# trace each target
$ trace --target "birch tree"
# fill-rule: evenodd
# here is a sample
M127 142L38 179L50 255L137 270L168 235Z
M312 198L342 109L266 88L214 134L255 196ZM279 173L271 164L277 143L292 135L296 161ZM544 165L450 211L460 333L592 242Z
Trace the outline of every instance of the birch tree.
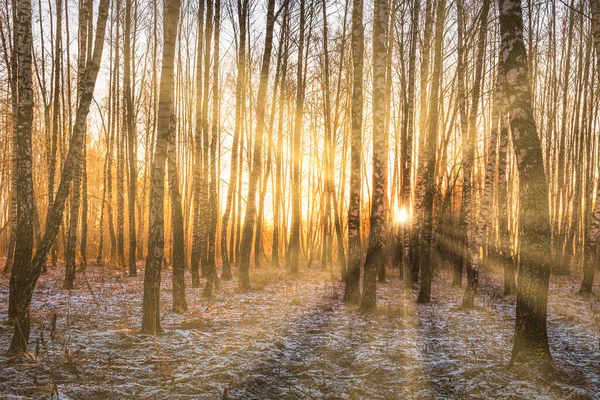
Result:
M385 193L387 185L387 168L386 164L388 151L386 138L387 132L385 128L385 101L387 48L388 8L387 0L374 0L373 55L373 163L372 192L369 243L364 268L363 294L360 308L364 311L372 311L376 306L376 285L378 272L384 262L383 247L384 243L386 218Z
M520 212L519 219L520 229L519 236L520 242L521 264L517 284L516 321L511 363L540 358L551 359L548 343L547 326L547 304L550 270L550 228L548 198L548 188L543 163L541 146L534 119L530 91L527 55L523 38L523 20L520 0L499 0L500 22L502 41L502 56L506 75L505 94L507 98L510 118L510 128L519 174Z
M142 313L142 333L151 334L157 334L161 332L160 319L160 293L161 271L164 254L164 190L165 172L170 136L170 120L173 107L174 61L180 10L180 0L165 0L164 4L163 41L163 50L158 111L156 142L152 164L150 196L148 252L144 277L144 289Z

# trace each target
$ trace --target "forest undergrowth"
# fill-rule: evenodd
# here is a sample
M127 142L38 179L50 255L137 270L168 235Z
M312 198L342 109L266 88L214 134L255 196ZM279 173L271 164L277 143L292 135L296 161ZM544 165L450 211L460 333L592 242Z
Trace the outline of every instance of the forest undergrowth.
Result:
M171 270L163 271L161 308L163 333L157 337L139 334L143 273L132 279L106 266L90 265L86 274L78 274L76 290L62 291L62 267L40 277L32 305L33 329L29 354L13 358L6 355L13 328L4 318L0 323L0 398L122 399L126 398L327 399L522 398L600 398L600 297L578 295L579 278L575 276L553 277L550 289L548 327L556 372L544 375L525 367L508 368L515 318L515 297L503 297L500 274L484 271L474 311L460 308L462 289L450 286L451 273L440 269L434 278L434 301L425 305L415 304L416 291L408 292L394 270L386 283L377 286L378 309L369 316L342 302L343 286L331 273L316 266L302 268L299 277L292 280L285 269L253 269L252 291L241 295L236 281L222 282L212 299L201 298L202 289L187 289L188 311L180 315L171 312ZM0 277L0 314L7 316L8 277Z

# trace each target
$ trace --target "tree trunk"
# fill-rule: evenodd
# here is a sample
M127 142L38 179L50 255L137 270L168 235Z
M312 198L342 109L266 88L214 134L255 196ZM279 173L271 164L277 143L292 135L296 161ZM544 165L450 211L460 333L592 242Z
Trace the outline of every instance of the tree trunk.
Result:
M357 304L361 301L360 286L360 266L362 262L362 257L360 227L361 188L362 138L363 100L364 33L363 20L363 0L353 0L352 23L352 47L353 79L351 109L351 149L350 196L348 210L348 271L345 277L345 286L344 301L353 304Z
M273 31L275 19L274 14L275 0L269 0L267 15L267 23L264 54L263 55L257 99L256 126L251 173L249 179L248 192L240 252L240 287L242 291L246 291L250 289L249 272L249 266L252 247L252 241L256 211L256 190L262 167L262 150L265 121L266 94L268 87L268 81L272 47Z
M423 225L423 245L421 246L422 254L420 258L422 277L420 291L417 299L418 303L430 303L433 277L433 260L432 253L435 251L433 247L433 220L435 189L436 150L437 138L440 88L442 76L442 47L444 34L443 30L445 21L445 0L438 0L437 10L436 33L434 48L434 61L429 109L428 117L429 121L426 142L427 149L426 156L426 165L423 176L425 184L425 191L423 199L424 212Z
M100 65L104 43L104 37L109 6L109 0L101 0L99 6L95 45L92 57L88 60L83 80L83 91L78 107L74 126L58 189L52 208L48 214L44 236L38 247L32 262L25 265L18 272L14 271L11 277L11 285L14 281L14 291L11 291L11 296L15 296L16 311L15 330L9 351L16 352L27 350L30 328L30 315L29 311L33 292L47 256L52 247L62 221L63 212L71 183L81 161L83 146L83 136L85 124L87 118Z
M171 218L173 240L172 257L173 299L172 310L176 313L183 313L188 309L185 294L185 280L184 276L185 264L184 239L184 229L181 194L179 188L179 183L177 165L176 125L175 113L172 112L170 118L170 128L168 154L168 171L169 191L172 209Z
M217 188L218 184L217 171L217 160L216 151L217 143L220 142L220 108L219 75L220 50L219 46L220 36L220 14L221 0L215 0L214 32L214 56L213 67L212 108L212 135L210 147L210 176L211 174L209 194L210 222L208 244L208 251L207 280L203 295L205 297L211 297L213 288L218 287L218 277L216 269L215 253L216 249L216 234L218 214L219 206L218 208Z
M487 189L484 194L489 196L483 199L481 214L477 223L475 206L471 187L474 180L473 165L475 158L475 148L477 140L477 120L482 82L484 53L488 27L487 21L490 5L490 0L483 0L481 15L477 54L476 67L472 92L471 108L469 118L469 130L466 145L463 143L466 155L463 165L463 172L465 176L465 181L463 185L463 201L465 205L466 216L465 249L467 273L467 282L462 303L463 307L469 308L474 306L474 298L477 291L479 270L479 257L484 225L488 213L490 192L492 187L491 181L495 170L495 162L486 174L487 182Z
M530 92L527 56L523 39L523 20L520 0L499 0L502 52L506 78L506 88L504 92L507 97L512 139L519 171L520 213L519 219L520 229L521 266L518 278L515 335L511 363L542 357L551 360L547 332L547 303L550 269L550 228L548 198L548 190L542 157L542 151L534 120Z
M170 137L170 117L173 110L174 57L180 9L180 0L165 0L164 7L164 44L162 61L157 129L157 137L152 166L149 217L150 224L149 228L148 253L144 278L144 291L142 325L142 333L151 334L157 334L161 332L160 321L160 292L161 270L164 252L164 191L165 167Z
M301 174L300 170L301 156L301 139L303 128L304 94L304 76L303 69L304 65L305 27L305 0L300 0L300 17L299 40L297 68L297 81L296 104L294 123L293 144L293 160L292 183L292 225L290 241L290 272L297 275L299 266L301 233L300 227L301 221Z
M404 117L402 131L402 173L401 204L402 207L410 217L411 213L411 194L412 188L411 181L411 177L413 165L413 146L414 136L415 98L416 62L416 58L418 34L419 11L421 0L415 0L413 6L413 10L411 26L410 49L408 71L408 79L407 96L403 112ZM409 262L410 234L410 220L403 223L401 227L401 237L403 249L402 254L403 266L405 285L411 287L416 278L413 274L413 270Z
M580 292L585 293L591 293L593 286L594 277L596 268L595 261L595 257L598 235L600 231L600 183L596 190L596 199L593 211L587 221L587 225L585 230L584 247L584 274ZM592 22L593 39L596 52L596 69L600 78L600 0L591 0Z
M376 306L376 295L377 275L384 262L383 251L383 243L385 235L386 214L385 193L387 186L387 155L388 149L386 137L385 120L386 57L387 51L388 5L386 0L375 0L374 9L373 50L373 159L372 193L369 241L364 269L363 292L361 307L361 311L372 311Z
M423 36L422 55L422 59L420 69L420 82L419 129L418 152L418 165L416 171L416 179L415 202L413 213L409 252L409 260L412 272L411 277L416 281L418 277L422 254L422 229L424 221L424 203L426 187L426 182L424 178L427 160L427 144L426 140L427 134L428 116L427 105L427 93L431 55L430 52L434 19L433 0L427 0L425 10L425 23ZM433 122L432 118L429 122Z
M129 176L128 189L128 217L129 251L128 262L129 276L137 276L136 259L136 247L135 208L137 176L137 150L136 131L134 117L134 103L131 76L131 71L132 67L131 56L132 49L131 42L131 14L132 0L125 0L125 19L124 44L124 97L123 101L125 108L123 119L123 124L126 129L128 160L128 172Z
M198 38L196 62L196 73L195 124L195 147L193 177L193 192L194 206L193 231L191 261L192 287L196 288L200 286L199 273L199 267L201 256L200 238L201 234L200 220L201 214L201 185L202 163L202 92L203 86L202 81L203 77L202 70L203 39L204 31L204 0L200 0L198 14L198 28L197 32Z
M71 193L71 206L69 220L67 239L67 245L65 250L66 268L66 272L63 289L73 290L76 272L76 259L77 229L79 218L81 187L81 181L82 163L77 166L72 184ZM85 69L87 54L87 36L88 32L87 25L89 18L87 14L89 11L86 1L82 1L80 7L78 29L78 55L77 72L78 76L77 95L77 101L79 102L83 90L82 83L83 76ZM87 146L84 140L83 147ZM83 134L85 138L85 131Z
M21 0L15 5L16 9L13 15L13 67L12 71L15 79L12 93L13 103L16 107L13 123L13 194L16 193L17 202L16 225L14 248L14 262L11 273L10 283L9 318L15 318L15 334L20 328L21 309L24 304L23 293L21 285L30 265L33 251L33 203L32 140L33 108L34 103L32 73L32 6L30 0ZM11 343L11 350L26 350L26 345L14 347Z
M284 12L282 27L282 38L285 37L283 44L283 52L281 55L282 60L279 105L279 112L277 132L275 184L273 206L273 213L274 217L273 226L272 257L272 263L274 267L279 267L279 251L281 216L282 182L283 178L283 138L284 134L283 127L284 121L285 95L285 91L287 79L287 71L289 48L289 2L286 2Z

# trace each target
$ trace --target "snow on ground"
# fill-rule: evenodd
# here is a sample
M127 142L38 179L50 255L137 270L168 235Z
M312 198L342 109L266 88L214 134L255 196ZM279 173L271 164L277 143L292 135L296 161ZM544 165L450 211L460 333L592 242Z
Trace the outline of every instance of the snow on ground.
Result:
M575 399L600 398L600 298L578 296L579 277L552 278L549 304L549 335L557 373L547 377L521 366L508 369L514 324L515 297L503 297L500 276L483 272L476 310L468 311L459 308L463 290L451 287L449 272L437 272L431 305L416 305L416 291L404 291L402 282L393 277L378 286L378 310L372 315L362 315L356 307L342 304L343 286L319 267L303 268L298 279L292 280L283 269L252 270L252 292L239 294L236 281L223 283L212 299L201 298L201 289L187 288L189 311L180 316L169 311L172 297L170 270L163 272L162 309L164 334L157 337L140 334L143 273L128 279L122 271L91 265L86 275L78 275L77 290L61 291L63 268L41 277L34 295L31 352L27 357L10 358L5 355L13 329L6 322L9 278L0 277L0 398L45 397L81 399L170 398L241 399L343 399L520 398Z

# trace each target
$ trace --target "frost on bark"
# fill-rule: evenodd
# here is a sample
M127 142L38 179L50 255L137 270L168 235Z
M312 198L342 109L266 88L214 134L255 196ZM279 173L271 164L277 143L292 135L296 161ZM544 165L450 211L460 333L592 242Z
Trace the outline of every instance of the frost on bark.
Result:
M376 290L377 274L384 260L383 253L383 245L386 219L385 192L387 185L387 169L385 165L387 157L387 145L385 123L386 56L387 52L388 5L386 0L375 0L374 9L373 52L373 160L372 192L369 241L364 269L363 292L361 306L362 311L372 311L376 306Z
M584 275L580 291L583 293L591 293L593 284L596 266L595 263L595 257L598 235L600 231L600 184L597 186L595 204L592 213L586 222L584 244ZM600 78L600 0L590 0L592 15L592 24L593 40L596 53L596 69Z
M502 58L506 76L505 95L507 99L513 145L519 172L520 211L519 220L520 230L519 235L521 254L521 262L517 285L516 323L511 363L536 359L551 359L548 343L547 326L547 305L550 269L550 228L548 198L548 188L545 174L540 140L538 136L534 119L530 91L527 55L523 38L523 20L520 0L499 0L500 20L502 43Z
M99 4L98 19L92 55L87 61L85 71L82 80L82 94L77 109L75 121L67 155L63 165L60 183L51 209L48 214L44 236L38 246L33 260L11 276L11 287L14 279L14 290L11 290L11 296L15 296L16 311L15 316L15 329L10 348L12 352L27 351L30 328L30 315L29 310L34 289L46 259L52 247L62 221L63 214L70 187L75 174L81 162L83 150L84 129L91 103L102 56L109 5L109 0L101 0Z
M362 143L363 90L364 40L363 13L363 0L353 0L352 23L352 47L353 79L351 109L351 155L350 178L350 198L348 208L348 269L345 279L345 286L344 301L355 304L360 303L360 266L362 262L362 256L360 232L361 181Z
M436 151L439 111L439 100L442 75L442 57L443 31L445 19L445 0L438 0L437 15L434 49L434 61L428 119L429 119L426 142L426 163L423 175L425 190L423 198L423 242L421 248L420 267L422 276L420 289L417 300L418 303L430 303L433 274L433 259L432 254L434 250L433 245L433 214L435 190L435 177Z
M240 282L240 287L242 291L248 291L250 287L249 272L250 257L252 248L252 242L256 212L256 195L258 182L262 171L262 156L263 139L265 127L265 117L266 99L273 39L273 34L275 18L274 14L275 0L269 0L268 6L265 45L260 74L260 80L257 97L256 120L256 126L254 142L254 148L252 154L252 166L249 180L246 207L246 211L242 233L242 239L240 247L240 262L239 266Z
M160 319L160 292L161 270L164 253L164 191L165 171L170 135L170 118L173 106L174 60L180 9L180 0L164 0L164 42L162 61L156 141L151 173L148 252L144 277L144 288L142 316L142 333L151 334L157 334L161 332Z

